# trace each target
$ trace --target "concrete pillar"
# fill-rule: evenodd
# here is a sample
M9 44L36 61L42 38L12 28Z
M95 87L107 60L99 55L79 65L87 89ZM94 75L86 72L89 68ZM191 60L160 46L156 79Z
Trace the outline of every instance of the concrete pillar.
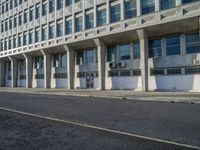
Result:
M140 56L141 54L140 63L141 69L142 85L142 91L148 91L148 38L146 33L144 29L139 29L141 30L137 30L137 34L140 41Z
M17 87L17 70L18 72L17 65L17 59L13 57L9 57L9 58L11 62L11 87L14 88L12 87Z
M106 24L109 24L110 22L110 1L106 1Z
M159 11L160 9L160 0L155 0L155 11Z
M141 16L141 11L142 13L141 8L141 0L136 0L136 4L137 12L137 16Z
M182 4L182 0L176 0L176 6L180 6Z
M44 50L41 50L42 55L43 53L44 60L43 58L44 63L43 61L44 67L43 65L44 73L44 88L50 88L51 82L51 60L50 53Z
M5 85L5 64L1 59L0 64L0 87L6 86Z
M75 77L74 79L75 75L75 50L71 47L67 45L65 45L63 46L67 53L67 69L68 85L68 89L72 89L76 88L74 87L74 83Z
M98 39L94 39L94 41L97 47L98 63L98 74L99 82L98 89L101 90L105 90L105 60L106 56L105 55L107 47L106 46L99 38Z
M124 6L124 0L120 0L120 13L121 17L120 15L121 20L124 20L124 11L125 13Z
M33 58L27 54L26 53L24 54L23 55L25 59L26 65L26 88L32 88L32 84L33 72Z

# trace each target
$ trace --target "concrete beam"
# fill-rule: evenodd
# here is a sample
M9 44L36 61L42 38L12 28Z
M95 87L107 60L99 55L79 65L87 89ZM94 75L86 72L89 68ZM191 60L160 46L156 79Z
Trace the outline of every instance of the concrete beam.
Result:
M98 74L99 82L98 89L101 90L105 90L105 56L107 47L106 46L99 38L95 39L94 40L94 41L97 47L98 65Z
M141 54L140 63L141 70L142 84L142 91L148 91L148 38L146 33L144 29L139 29L141 30L137 30L137 34L140 41L140 56Z
M9 59L11 62L11 85L12 89L13 87L17 87L17 72L18 70L17 59L13 57L9 57Z
M76 88L74 87L74 83L75 77L74 79L75 73L75 50L71 47L67 45L63 45L64 49L66 50L67 56L67 69L68 85L68 89L72 89Z
M44 62L44 67L43 65L44 69L44 88L50 88L51 86L51 60L50 53L44 50L40 50L44 58L43 60Z
M23 54L23 55L25 59L26 65L26 88L32 88L32 84L33 72L33 58L26 53Z

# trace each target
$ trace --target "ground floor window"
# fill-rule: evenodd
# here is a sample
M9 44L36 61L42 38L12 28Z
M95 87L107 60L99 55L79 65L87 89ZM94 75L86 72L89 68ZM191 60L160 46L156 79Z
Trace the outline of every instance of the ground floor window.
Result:
M187 34L186 37L186 52L187 54L192 53L200 53L200 40L199 33L193 33L191 34Z

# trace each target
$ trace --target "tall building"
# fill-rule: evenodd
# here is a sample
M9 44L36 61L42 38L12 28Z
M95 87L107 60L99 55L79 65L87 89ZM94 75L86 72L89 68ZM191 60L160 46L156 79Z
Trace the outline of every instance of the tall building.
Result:
M175 90L200 91L200 0L0 0L0 86L12 87L43 88L55 88L78 89L92 88L97 89L117 89L152 90Z

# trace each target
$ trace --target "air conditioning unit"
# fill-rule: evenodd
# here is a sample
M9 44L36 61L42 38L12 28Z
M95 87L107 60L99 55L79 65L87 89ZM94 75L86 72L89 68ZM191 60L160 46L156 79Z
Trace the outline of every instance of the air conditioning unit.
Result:
M118 65L119 68L124 68L126 65L126 63L124 62L119 62Z
M109 62L109 67L112 68L116 68L116 63L111 62L110 64Z
M193 61L193 65L200 65L200 60L194 59Z

